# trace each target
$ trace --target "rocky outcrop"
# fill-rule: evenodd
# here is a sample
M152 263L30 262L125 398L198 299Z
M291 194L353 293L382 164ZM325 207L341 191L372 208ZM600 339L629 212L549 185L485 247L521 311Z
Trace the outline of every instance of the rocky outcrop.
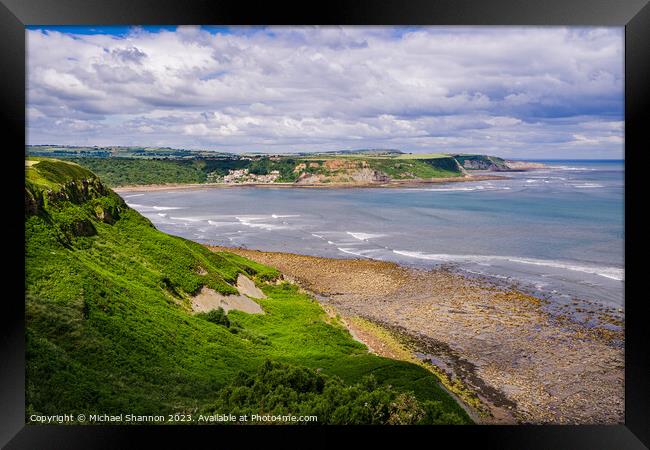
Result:
M100 182L98 178L91 178L87 179L83 179L73 180L66 183L58 190L50 190L46 191L48 202L53 203L61 201L68 201L76 204L80 204L94 198L97 198L105 195L108 193L108 189Z
M389 176L380 171L372 169L367 161L361 160L332 159L319 162L300 163L295 167L294 172L300 173L296 183L301 184L342 183L360 183L364 184L377 183L385 183L391 180Z
M506 160L505 162L510 170L517 171L524 171L529 170L542 169L546 167L546 165L542 163L529 162L525 161L516 161Z
M96 229L91 221L87 219L77 220L73 221L70 225L70 232L75 236L92 236L98 233L97 232Z
M363 168L352 172L350 175L352 179L356 182L365 183L374 183L389 182L390 178L385 173L367 168Z
M110 224L114 224L116 220L118 220L120 216L120 208L113 205L96 205L94 209L96 218L105 223Z
M36 215L40 214L43 210L43 197L41 192L35 192L30 189L26 186L24 195L25 195L25 216Z
M491 162L483 160L465 160L462 166L466 169L473 170L500 170L497 166Z

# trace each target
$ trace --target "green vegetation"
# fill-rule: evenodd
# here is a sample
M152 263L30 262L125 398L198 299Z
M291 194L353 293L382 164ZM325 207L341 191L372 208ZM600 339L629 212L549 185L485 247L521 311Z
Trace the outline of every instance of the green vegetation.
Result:
M402 154L398 155L395 159L427 159L444 158L448 158L449 156L448 154L436 153L417 153L413 154L412 152L407 154Z
M298 173L293 171L298 163L299 162L292 158L273 158L263 157L259 158L253 159L247 167L250 173L261 175L266 175L270 173L274 170L280 171L280 177L277 182L294 182L298 177Z
M436 377L418 365L371 355L337 320L329 319L319 304L292 284L271 282L280 276L276 270L226 252L212 252L197 243L158 232L148 220L129 207L89 171L73 163L53 160L34 160L26 164L25 206L26 320L26 414L86 413L90 412L147 414L190 413L208 410L219 400L242 410L270 411L260 403L262 398L275 398L271 411L283 411L291 406L277 399L281 392L287 392L295 413L321 414L331 422L355 423L359 421L471 422L466 414L440 386ZM204 285L226 295L238 293L234 285L240 272L253 279L269 298L259 300L264 316L240 312L192 314L191 299ZM324 391L314 390L299 394L291 382L284 391L280 372L291 374L296 371L305 379L322 380ZM246 391L253 395L239 401L235 391L257 385L261 388ZM253 381L238 376L239 372L252 373L261 370ZM367 401L377 414L362 409ZM378 384L362 379L371 373ZM320 369L317 376L305 368ZM263 366L266 360L272 360L271 367Z
M502 159L497 157L484 155L468 155L465 154L461 155L456 155L452 156L467 170L509 170L507 163Z
M367 182L385 182L391 180L426 179L464 176L460 166L468 170L509 170L507 163L501 158L483 155L449 155L441 153L413 154L388 149L311 153L304 153L293 155L245 155L159 148L119 147L96 148L86 147L31 146L26 151L32 155L57 155L73 161L97 174L110 187L130 185L219 183L224 181L224 177L239 169L247 169L249 175L243 175L233 182L261 182L255 177L277 173L275 178L261 180L267 182L293 183L315 174L308 182L324 183ZM374 169L375 175L369 179L368 174L360 171L365 168Z
M380 171L384 173L393 179L409 179L418 178L422 179L460 176L461 174L454 159L450 157L438 157L430 159L413 158L411 159L368 159L368 163L371 168Z
M188 183L202 183L206 181L206 174L198 164L194 164L190 161L178 160L153 160L116 158L106 159L89 157L87 158L74 158L73 161L89 169L95 173L110 186L118 186L134 184L142 185L149 184Z
M154 158L193 159L199 157L204 157L215 158L213 157L231 156L231 154L213 151L192 150L182 149L175 149L167 147L150 147L128 146L124 147L116 146L103 147L46 145L31 145L26 147L26 155L37 156L63 158L88 157L97 158L130 158L149 159Z
M217 401L205 409L202 414L216 414L227 410L236 417L244 415L274 415L288 418L274 423L292 423L289 416L316 415L320 424L360 425L365 424L463 424L462 420L456 413L446 413L439 402L428 400L421 403L413 394L400 392L388 385L380 385L372 374L363 377L360 382L347 386L340 378L328 376L315 370L278 363L267 360L253 377L241 371L233 382L220 391Z
M231 323L226 313L220 306L219 308L211 310L206 313L200 313L196 314L196 316L204 319L212 323L225 326L226 328L230 328Z
M129 185L168 184L177 183L182 184L205 183L216 177L222 177L232 170L247 168L250 173L261 175L269 174L273 170L277 170L281 173L278 182L292 182L296 180L298 175L293 170L297 162L289 157L274 161L267 157L252 160L248 159L196 159L192 160L182 159L166 160L114 158L107 159L86 157L87 158L71 158L71 160L89 169L95 173L111 187Z
M61 189L65 183L79 179L92 178L93 174L88 170L76 164L66 164L64 165L48 160L41 159L37 159L27 160L26 165L28 168L38 163L38 170L26 170L26 182L42 188L57 190Z
M32 146L27 151L32 155L57 155L77 163L95 173L110 187L130 185L223 183L224 177L237 170L246 169L248 173L239 174L237 179L229 178L227 182L293 183L308 178L308 183L385 182L392 180L426 179L464 176L462 169L502 171L510 169L503 159L491 156L463 154L451 155L440 153L417 154L385 149L313 153L302 153L294 155L244 155L158 148L122 147L108 147L104 148L82 147ZM376 173L370 176L361 169L371 168ZM256 178L274 174L269 178Z

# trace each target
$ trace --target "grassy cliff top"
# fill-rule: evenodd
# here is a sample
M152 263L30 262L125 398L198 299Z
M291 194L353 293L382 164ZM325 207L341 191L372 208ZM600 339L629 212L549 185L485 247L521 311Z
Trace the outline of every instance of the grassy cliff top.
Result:
M40 158L33 157L25 160L25 179L34 186L42 189L57 190L61 189L65 184L71 181L77 181L85 179L92 179L97 177L91 171L73 162L54 159Z
M386 421L388 416L366 417L368 401L389 409L407 392L421 403L403 402L407 413L420 404L426 406L428 421L468 423L469 418L426 369L410 363L383 358L369 353L366 347L354 340L340 321L327 315L316 301L293 284L281 281L277 270L227 252L212 252L195 242L162 233L87 170L69 162L44 160L26 160L26 180L37 195L26 196L25 232L26 394L27 418L32 414L85 413L190 414L214 408L219 414L237 410L246 413L317 413L324 422ZM265 361L316 370L325 377L338 377L345 386L355 385L371 374L378 383L378 389L352 391L337 382L333 384L312 372L295 372L296 404L285 404L284 382L265 386L278 402L273 408L252 398L246 402L227 393L240 392L250 384L240 374L253 374L264 368ZM237 294L236 281L239 273L251 278L268 298L258 301L266 314L249 314L239 311L228 311L229 324L215 323L192 311L192 297L206 287L225 295ZM302 379L314 386L305 392ZM266 383L266 372L261 372L259 383ZM358 392L356 399L348 399L348 392Z

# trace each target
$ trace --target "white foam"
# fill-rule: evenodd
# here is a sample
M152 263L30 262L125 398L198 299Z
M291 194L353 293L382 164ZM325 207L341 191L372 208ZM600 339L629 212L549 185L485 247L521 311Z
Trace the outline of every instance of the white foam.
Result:
M153 206L153 209L158 210L172 210L183 209L183 207L173 207L157 206Z
M208 222L210 225L217 226L223 226L234 225L238 224L236 222L232 222L216 221L208 220Z
M386 235L382 234L375 234L359 232L345 232L349 235L355 238L356 239L363 241L368 241L366 240L376 238L384 236Z
M167 217L167 213L158 213L157 215L161 217Z
M419 191L436 192L463 192L482 191L486 190L489 191L506 190L510 190L512 187L505 186L483 185L478 186L468 187L459 187L437 188L413 189L406 189L403 191L411 191L415 192Z
M320 239L324 239L324 237L320 235L312 233L311 234L312 236Z
M549 168L558 170L573 171L591 171L598 170L594 168L580 167L560 166L548 166Z
M447 188L437 188L425 189L428 191L471 191L480 190L484 189L484 187L478 186L476 187L467 187Z
M270 216L256 216L244 215L241 215L237 216L231 216L236 218L237 220L241 222L243 220L248 222L252 221L263 220L267 220L272 217Z
M128 198L142 196L146 194L141 193L139 194L134 194L128 195L124 195L123 198Z
M414 251L407 251L393 250L394 253L405 256L414 258L447 262L489 263L491 261L505 261L523 264L542 266L563 269L585 273L593 274L614 280L623 281L624 277L624 269L615 267L591 266L575 263L563 261L547 260L509 256L485 255L462 255L440 254L430 254Z
M177 220L189 222L199 222L203 220L201 218L191 217L177 217L169 216L169 218L173 220Z
M462 192L485 191L492 191L511 190L512 188L508 186L499 186L492 184L487 183L479 186L448 187L428 188L395 188L388 191L388 193L392 193L417 192Z
M267 230L285 229L289 227L279 225L264 223L250 222L257 220L263 220L265 217L248 217L250 218L242 217L236 217L239 222L243 225L251 228L255 228Z
M300 215L280 215L272 214L271 217L274 218L287 218L296 217L300 217Z
M368 258L367 256L363 255L363 253L358 250L354 248L338 248L336 249L344 253L350 254L361 257Z
M578 188L597 188L604 187L603 185L595 183L585 183L581 185L574 184L573 187Z

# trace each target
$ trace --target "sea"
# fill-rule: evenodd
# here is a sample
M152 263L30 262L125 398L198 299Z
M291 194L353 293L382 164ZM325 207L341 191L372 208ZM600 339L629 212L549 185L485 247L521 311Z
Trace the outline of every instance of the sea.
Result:
M513 284L556 305L569 305L581 302L622 312L624 307L624 161L600 160L546 160L544 169L497 174L509 177L502 180L433 184L394 188L345 188L339 189L251 187L212 188L144 192L132 191L121 194L127 203L152 221L159 230L201 243L338 258L369 258L422 268L442 266L507 284Z

